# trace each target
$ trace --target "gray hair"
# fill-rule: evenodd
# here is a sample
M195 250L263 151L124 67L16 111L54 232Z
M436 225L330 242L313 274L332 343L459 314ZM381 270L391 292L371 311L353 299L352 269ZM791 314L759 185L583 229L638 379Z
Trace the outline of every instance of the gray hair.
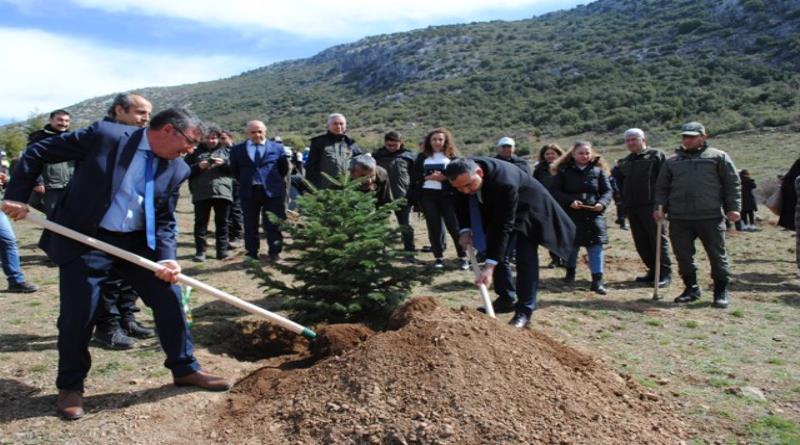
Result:
M624 132L623 137L627 139L629 137L636 137L643 140L645 139L645 135L644 131L638 128L630 128Z
M346 123L346 119L344 115L340 113L330 113L327 119L327 125L329 125L332 123L334 119L339 118L343 119Z
M362 154L354 157L350 159L349 170L351 171L358 167L373 173L376 169L376 162L374 158L370 155L366 154Z
M186 108L180 107L173 107L164 110L155 115L150 122L150 129L158 130L169 124L181 131L185 131L191 128L196 128L204 137L206 130L205 125L195 114Z
M474 160L467 158L460 158L452 161L448 164L445 170L445 175L449 181L453 181L465 173L471 175L475 173L479 166Z
M112 102L107 111L107 116L111 119L116 120L116 106L121 106L127 112L134 103L133 96L141 96L135 93L120 93L115 96Z

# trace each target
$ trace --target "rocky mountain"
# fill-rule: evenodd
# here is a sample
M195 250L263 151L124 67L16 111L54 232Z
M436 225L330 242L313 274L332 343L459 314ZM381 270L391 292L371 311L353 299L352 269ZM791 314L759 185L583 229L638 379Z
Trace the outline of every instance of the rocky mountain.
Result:
M227 79L168 88L148 88L141 91L159 107L187 104L203 117L237 130L250 118L264 118L273 131L304 137L321 132L328 112L344 112L353 131L367 136L395 128L414 138L439 125L452 127L462 145L482 144L504 133L519 136L617 132L625 127L636 126L663 131L691 119L703 120L714 133L791 123L800 115L800 2L793 0L600 0L588 5L519 21L500 21L433 27L402 33L369 37L353 43L332 47L310 58L274 64ZM80 118L97 119L110 101L109 96L88 100L70 107Z

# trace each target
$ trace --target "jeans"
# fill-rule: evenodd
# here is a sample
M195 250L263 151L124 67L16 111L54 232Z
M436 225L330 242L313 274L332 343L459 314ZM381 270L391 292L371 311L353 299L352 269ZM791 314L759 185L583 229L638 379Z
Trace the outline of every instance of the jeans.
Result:
M10 222L5 213L0 212L0 262L2 262L2 268L8 280L8 284L19 284L25 282L25 278L20 269L20 261L16 238Z
M604 269L604 252L603 245L598 243L590 246L586 246L586 251L587 249L590 270L592 274L602 274ZM579 252L580 246L573 246L573 249L566 262L566 267L572 269L576 268L578 254Z

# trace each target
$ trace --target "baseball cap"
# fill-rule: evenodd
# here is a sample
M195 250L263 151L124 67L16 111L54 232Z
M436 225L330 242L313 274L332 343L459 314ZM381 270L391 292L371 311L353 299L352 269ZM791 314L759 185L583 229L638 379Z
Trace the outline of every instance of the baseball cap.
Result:
M509 145L513 147L515 146L515 140L509 137L503 137L497 142L496 147L501 147L507 145Z
M699 122L690 122L685 124L681 128L681 135L692 136L696 136L705 135L706 133L705 127Z

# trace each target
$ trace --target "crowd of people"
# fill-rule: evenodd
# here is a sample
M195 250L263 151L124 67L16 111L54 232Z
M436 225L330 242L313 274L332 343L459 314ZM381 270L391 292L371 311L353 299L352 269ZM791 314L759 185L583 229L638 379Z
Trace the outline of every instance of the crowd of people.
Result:
M71 132L68 111L54 110L46 127L32 135L11 174L0 172L0 180L7 188L0 224L3 269L12 292L34 292L38 289L22 275L14 233L6 216L22 219L31 205L59 223L159 262L164 266L155 275L96 250L45 231L40 245L60 270L58 413L68 419L81 417L83 384L90 367L88 344L92 340L112 349L129 349L137 338L159 337L176 384L223 391L230 386L224 379L204 373L193 355L191 336L179 303L175 210L181 185L187 179L194 209L194 262L206 261L208 227L213 210L215 259L228 260L242 241L246 257L268 263L282 260L283 240L280 224L298 195L336 187L335 177L361 178L363 191L375 194L377 205L403 199L395 214L408 264L423 261L416 248L411 216L415 208L424 216L432 268L443 269L450 241L455 251L455 267L470 270L469 254L473 248L483 266L474 283L495 287L494 311L514 313L510 324L520 329L529 325L536 306L539 287L539 245L549 251L549 268L565 268L564 283L575 284L581 248L586 250L593 293L606 294L604 247L609 241L605 212L614 201L618 210L615 222L630 233L646 273L634 281L660 287L669 286L673 278L670 245L685 289L674 301L687 304L700 298L694 244L699 237L709 259L714 286L713 307L728 307L731 276L725 245L726 223L736 223L739 230L755 230L755 183L746 170L737 172L728 154L709 145L705 127L694 121L681 126L681 144L670 157L649 145L645 132L633 127L623 134L629 154L612 165L587 141L577 141L567 151L555 144L542 145L534 166L515 153L516 141L507 135L497 140L494 156L462 157L450 129L436 128L426 134L417 151L407 148L403 136L394 130L385 133L383 145L369 155L348 133L346 117L335 112L328 117L325 133L311 139L308 150L289 149L259 119L246 122L246 139L236 144L231 132L213 124L205 124L185 108L169 108L151 118L152 104L139 94L127 93L115 97L104 120ZM156 330L144 326L136 318L138 298L153 308ZM267 257L260 256L262 231L266 239ZM788 197L783 206L795 207Z

